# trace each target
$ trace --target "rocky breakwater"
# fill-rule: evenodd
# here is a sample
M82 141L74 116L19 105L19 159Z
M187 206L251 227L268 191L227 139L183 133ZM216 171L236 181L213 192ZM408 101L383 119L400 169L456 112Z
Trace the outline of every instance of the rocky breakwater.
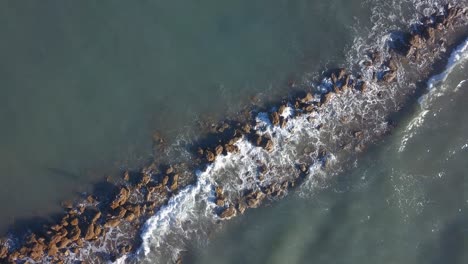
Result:
M199 158L195 165L177 164L166 166L154 163L136 172L125 172L120 182L108 185L103 193L97 193L75 203L64 203L65 213L57 223L45 226L42 230L30 233L24 239L10 239L0 240L0 263L69 263L93 261L105 262L134 251L139 242L135 239L140 231L143 223L183 187L193 182L194 178L193 173L194 166L202 168L214 162L220 156L239 152L237 143L243 138L268 152L274 151L275 145L271 135L256 130L256 122L252 118L239 122L228 122L221 124L217 130L216 143L198 148L197 153ZM315 113L319 114L336 97L343 93L366 93L370 85L377 84L384 87L397 81L399 66L425 63L425 54L437 52L443 44L440 40L456 28L466 27L467 15L467 7L453 6L446 6L443 10L423 18L412 27L412 31L400 33L388 43L390 50L388 54L382 54L377 50L370 52L367 59L362 62L365 70L372 72L372 78L366 78L360 71L343 69L329 71L320 85L322 89L316 93L310 92L278 104L275 111L268 112L268 119L273 127L285 128L289 121L299 116ZM242 214L249 208L256 208L265 201L281 198L292 188L299 185L307 174L311 164L302 163L297 165L298 173L292 178L270 183L258 189L247 190L239 197L233 198L225 192L223 186L214 186L216 209L219 219L228 219ZM322 166L327 167L327 154L325 150L319 150L316 159L322 162ZM268 171L268 165L259 164L257 174L260 181ZM351 146L345 145L342 147L357 152L364 150L363 144L357 143ZM363 137L364 132L357 130L352 135L358 139Z

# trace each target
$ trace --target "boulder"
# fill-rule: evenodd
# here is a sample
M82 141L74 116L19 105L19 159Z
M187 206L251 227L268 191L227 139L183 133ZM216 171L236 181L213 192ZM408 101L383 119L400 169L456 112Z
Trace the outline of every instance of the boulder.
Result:
M179 176L180 175L176 174L172 177L172 183L170 187L170 190L173 191L177 190L178 188L178 184Z
M166 174L170 174L174 172L174 169L171 165L168 169L167 167Z
M331 99L333 95L333 93L329 92L330 93L323 94L321 95L321 99L320 103L323 105L328 103Z
M237 215L237 211L234 206L231 205L223 211L221 212L220 217L222 219L229 219Z
M271 113L270 117L271 121L274 126L278 126L280 123L280 115L276 112L272 112L274 113Z
M92 219L92 221L90 222L95 223L101 216L101 212L100 211L96 212L96 213Z
M101 226L99 225L95 225L95 227L94 232L96 240L100 235L101 235L103 230Z
M0 245L0 259L5 258L7 257L8 253L8 248L6 246L2 245Z
M52 257L56 256L58 254L59 250L56 245L57 244L49 244L48 254L47 252L47 254Z
M79 222L78 218L75 218L71 220L70 223L72 226L76 226L80 223Z
M381 80L384 82L389 83L393 82L396 78L397 77L397 73L395 71L389 70L391 71L386 71L383 75Z
M216 205L219 207L224 207L225 205L225 200L221 198L217 198L219 199L216 199Z
M264 144L264 149L268 151L269 152L270 152L274 149L274 145L272 140L271 139L267 139L265 145Z
M131 222L135 220L136 218L134 214L132 213L128 213L125 218L126 221Z
M206 156L206 160L209 162L213 162L214 161L216 157L214 153L208 150L206 152L205 158Z
M115 227L119 225L121 220L116 218L112 219L110 219L105 223L105 227L111 228Z
M306 103L311 102L314 98L312 94L311 93L307 93L305 97L301 98L299 101L302 103ZM283 105L280 108L281 111L280 112L279 110L280 114L282 114L283 110L287 107Z
M63 238L58 244L58 248L61 249L65 248L71 243L73 242L71 240L67 238Z
M87 240L91 240L95 238L95 232L94 234L95 226L92 222L88 227L85 234L84 239Z
M410 46L416 48L416 49L420 49L423 48L425 43L423 39L420 35L416 34L412 34L408 42Z
M125 181L129 181L130 179L130 175L128 171L125 171L123 178Z
M129 197L129 191L127 188L123 187L121 187L120 191L115 200L112 202L110 207L113 209L115 209L120 206L124 204L127 200Z
M259 191L255 191L246 196L246 202L248 207L253 208L257 208L266 196L263 192Z
M223 147L222 145L218 145L215 149L215 153L217 157L218 156L222 154L223 152Z
M163 177L162 183L165 187L168 183L169 181L169 175L168 177L167 175Z
M225 148L227 153L235 153L239 151L239 148L235 145L229 144L227 144L223 147Z
M81 235L81 229L77 226L75 226L70 233L69 238L71 241L75 241L79 239Z
M141 188L141 186L146 186L151 180L151 176L149 174L145 173L143 173L143 175L139 184Z
M251 128L249 124L244 124L246 125L242 126L242 131L246 133L250 133L251 129Z

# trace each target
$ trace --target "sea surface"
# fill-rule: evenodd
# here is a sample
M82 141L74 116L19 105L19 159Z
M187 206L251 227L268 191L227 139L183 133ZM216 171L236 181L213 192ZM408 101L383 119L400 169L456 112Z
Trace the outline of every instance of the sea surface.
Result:
M191 161L190 147L204 136L204 128L221 120L241 115L245 108L251 109L257 133L271 136L274 148L270 153L244 139L235 144L240 152L220 156L208 167L193 172L195 183L181 189L141 227L140 247L134 253L112 261L116 263L173 263L181 256L186 263L468 263L466 249L468 234L468 107L465 103L468 93L468 39L459 45L448 61L444 71L427 80L419 78L426 73L433 59L429 53L421 65L399 65L396 82L385 86L373 80L373 67L366 66L371 50L383 57L390 56L388 45L397 32L405 31L423 15L430 15L448 2L468 6L467 0L277 0L241 0L230 3L209 0L195 1L69 1L3 1L0 5L0 125L0 234L61 211L60 202L88 194L96 182L117 177L126 169L137 169L162 157L167 161ZM296 116L290 104L282 115L289 120L285 127L273 127L266 112L255 111L270 102L277 102L297 90L320 92L329 89L330 80L323 77L323 71L343 66L369 82L366 93L350 91L337 95L317 112ZM283 199L268 201L265 206L247 210L245 215L226 221L217 217L213 189L222 185L228 199L235 200L247 192L296 177L298 164L308 164L306 179ZM89 263L102 263L107 249L114 246L112 240L127 236L116 227L105 234L107 245L86 245L81 253L70 257L90 257ZM164 138L165 150L154 147L152 140L155 132ZM267 168L263 179L258 178L259 164Z

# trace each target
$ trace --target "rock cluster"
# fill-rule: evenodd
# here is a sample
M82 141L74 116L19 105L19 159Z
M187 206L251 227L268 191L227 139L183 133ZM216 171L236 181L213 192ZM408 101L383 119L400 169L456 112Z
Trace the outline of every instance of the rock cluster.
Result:
M125 172L123 177L124 183L117 186L113 197L100 199L88 195L84 202L75 204L63 203L66 213L57 224L44 227L43 232L29 235L20 247L11 247L6 243L0 241L0 262L15 263L19 260L28 259L37 262L45 262L62 263L72 253L78 253L84 244L99 240L108 232L129 222L136 227L145 221L160 206L172 196L185 183L181 183L181 174L172 166L168 167L161 173L154 173L154 164L137 173ZM427 51L433 45L437 45L437 40L442 31L455 26L460 20L467 21L467 9L456 6L452 7L447 5L442 13L436 13L422 19L413 32L407 33L390 45L395 53L390 58L386 58L376 51L370 53L369 60L363 63L365 67L371 67L374 72L374 81L385 84L395 82L397 77L399 59L406 58L411 64L420 62L422 53ZM326 91L316 94L308 93L296 99L291 105L297 115L318 111L323 106L333 101L333 97L348 91L357 92L366 92L370 80L366 80L360 76L355 76L345 69L337 69L324 76L330 81L325 85ZM198 153L204 165L214 162L218 156L238 152L236 143L242 138L247 138L254 144L268 151L273 151L275 146L271 137L266 134L256 134L250 123L232 125L225 123L216 128L216 132L226 135L211 147L198 148ZM214 190L216 197L215 201L220 219L228 219L245 212L246 208L257 208L266 199L284 196L290 188L297 185L298 178L287 181L274 183L265 188L251 190L244 195L230 201L220 185ZM268 115L273 126L285 128L288 120L283 113L289 104L282 103L278 109ZM128 254L132 249L132 245L119 245L117 254ZM259 167L259 179L263 180L267 167L263 165ZM154 141L159 144L165 143L159 134L154 134ZM298 169L303 173L307 173L307 165L301 164ZM358 130L353 136L359 139L365 135Z

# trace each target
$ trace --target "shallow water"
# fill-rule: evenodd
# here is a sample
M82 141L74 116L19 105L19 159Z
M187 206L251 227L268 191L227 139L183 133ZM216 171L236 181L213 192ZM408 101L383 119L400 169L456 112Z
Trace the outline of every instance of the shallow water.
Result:
M350 171L331 177L326 185L300 188L284 200L267 207L249 211L245 216L229 222L223 231L213 236L209 246L199 248L188 257L187 263L424 263L467 263L468 223L468 126L467 121L468 109L464 101L468 95L467 72L468 62L464 62L453 69L444 82L437 82L432 90L420 99L420 103L401 120L393 134L361 157Z
M218 119L241 108L254 94L287 94L286 81L297 74L316 71L326 64L335 65L344 61L345 47L351 46L354 35L349 25L357 22L368 23L368 8L360 5L360 1L278 1L274 3L262 0L228 3L206 0L202 2L184 1L103 2L47 1L5 1L0 4L0 31L3 40L0 44L0 120L2 127L0 134L0 200L12 203L0 202L0 232L16 221L34 216L44 216L51 212L59 210L58 201L74 197L74 193L91 190L89 184L126 167L137 167L155 155L151 147L151 133L158 130L170 141L185 133L190 134L199 119Z

